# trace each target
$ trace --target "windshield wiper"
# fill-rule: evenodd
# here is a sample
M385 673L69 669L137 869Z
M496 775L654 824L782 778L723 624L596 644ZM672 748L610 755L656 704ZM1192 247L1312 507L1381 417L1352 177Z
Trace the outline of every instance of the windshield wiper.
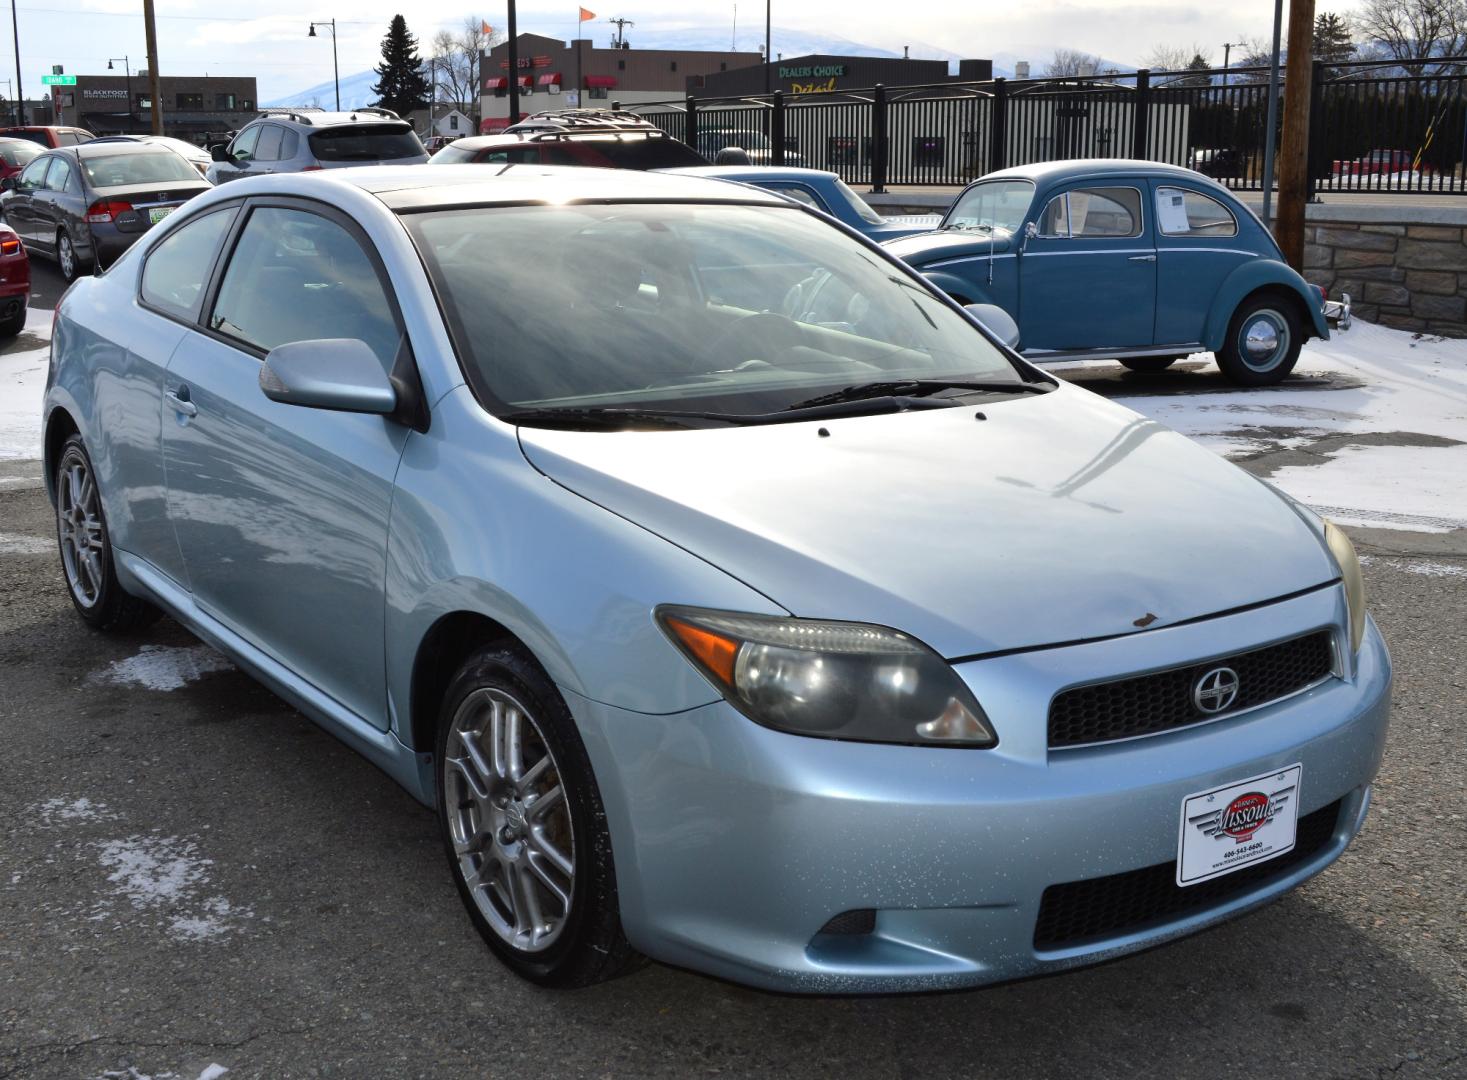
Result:
M725 413L610 407L550 407L517 410L501 414L499 418L511 423L544 426L565 426L622 427L634 425L647 425L667 428L686 429L707 426L701 421L735 424L742 422L743 417Z
M899 381L877 381L853 385L828 393L799 401L787 407L787 412L832 404L861 401L870 398L893 397L924 397L949 389L988 393L1047 393L1054 389L1054 385L1047 383L997 380L982 381L935 379L916 379Z

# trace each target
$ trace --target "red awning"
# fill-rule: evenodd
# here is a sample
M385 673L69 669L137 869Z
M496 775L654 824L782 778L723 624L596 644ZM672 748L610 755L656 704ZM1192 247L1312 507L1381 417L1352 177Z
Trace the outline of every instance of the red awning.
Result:
M504 90L508 88L508 79L505 75L504 76L489 77L484 80L484 87L485 91Z
M613 76L589 75L585 77L585 84L586 88L606 88L608 89L617 87L617 79Z
M498 118L484 118L481 122L481 133L492 133L501 132L509 126L509 117L500 117Z
M524 88L533 87L533 76L527 75L521 75L517 77L517 82L520 87Z
M562 81L562 76L558 73L548 73L539 75L538 84L541 86L560 85Z

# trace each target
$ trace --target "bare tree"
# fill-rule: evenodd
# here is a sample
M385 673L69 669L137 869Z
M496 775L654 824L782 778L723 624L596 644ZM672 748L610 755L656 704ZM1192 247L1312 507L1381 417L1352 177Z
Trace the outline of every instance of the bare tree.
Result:
M1467 55L1467 0L1364 0L1352 19L1357 36L1365 41L1378 45L1412 74L1423 74L1428 67L1438 69L1448 66L1406 62L1420 58L1461 58Z
M1078 50L1061 48L1056 49L1044 72L1047 77L1070 77L1095 75L1099 70L1101 62L1098 57Z
M504 40L503 32L484 33L485 19L476 15L465 18L458 33L444 28L434 35L430 47L436 103L459 109L473 120L473 131L478 128L481 87L481 56Z
M1143 60L1142 66L1154 71L1177 72L1186 69L1196 55L1203 55L1201 46L1195 44L1189 48L1181 46L1157 45Z

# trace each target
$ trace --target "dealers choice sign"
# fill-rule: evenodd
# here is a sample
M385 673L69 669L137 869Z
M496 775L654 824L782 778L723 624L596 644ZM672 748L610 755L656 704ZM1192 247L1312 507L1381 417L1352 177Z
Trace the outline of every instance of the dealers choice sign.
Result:
M806 82L791 81L790 88L791 93L828 93L836 90L835 80L846 75L848 65L842 64L825 65L782 66L778 67L778 77L782 80L788 79L793 80L807 79L812 81Z

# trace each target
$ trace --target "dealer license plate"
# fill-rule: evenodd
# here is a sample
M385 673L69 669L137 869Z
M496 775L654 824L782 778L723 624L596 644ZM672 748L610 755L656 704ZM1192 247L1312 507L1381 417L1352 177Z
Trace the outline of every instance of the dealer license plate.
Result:
M150 224L157 224L173 212L177 207L167 206L161 207L150 208L148 212Z
M1176 880L1179 886L1194 885L1289 852L1295 844L1302 765L1295 764L1273 772L1186 797L1182 803Z

